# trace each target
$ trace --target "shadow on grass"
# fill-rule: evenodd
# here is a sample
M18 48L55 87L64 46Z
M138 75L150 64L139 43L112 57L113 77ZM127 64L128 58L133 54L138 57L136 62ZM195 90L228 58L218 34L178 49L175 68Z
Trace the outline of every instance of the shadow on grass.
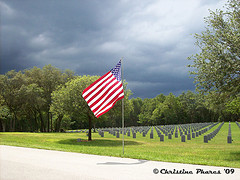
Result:
M98 139L90 141L84 141L78 142L77 139L68 139L64 140L58 141L59 144L74 145L83 146L99 146L106 147L110 146L111 147L122 146L122 141L120 140L114 140ZM133 141L126 141L128 140L124 141L124 144L127 145L141 145L141 143Z
M237 152L230 152L230 157L225 159L228 161L235 161L240 162L240 151L235 151Z

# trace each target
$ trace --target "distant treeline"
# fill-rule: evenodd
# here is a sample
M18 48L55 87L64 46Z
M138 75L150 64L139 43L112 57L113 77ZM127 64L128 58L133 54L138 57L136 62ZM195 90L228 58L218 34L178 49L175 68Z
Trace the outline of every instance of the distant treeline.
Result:
M114 107L110 111L99 118L95 118L81 95L83 90L98 78L98 76L77 76L70 70L63 71L51 65L45 65L42 69L36 67L17 72L13 70L8 72L4 75L0 75L0 131L19 131L42 132L58 132L67 129L77 129L88 128L89 119L92 119L92 123L93 127L121 127L121 101L118 101ZM231 97L226 94L222 93L211 92L207 94L200 94L189 91L183 93L176 97L171 93L166 96L161 94L153 98L148 98L144 99L138 98L130 98L132 93L127 87L127 83L124 81L125 96L124 100L125 106L125 126L152 125L159 125L192 123L220 121L237 121L240 117L240 96Z

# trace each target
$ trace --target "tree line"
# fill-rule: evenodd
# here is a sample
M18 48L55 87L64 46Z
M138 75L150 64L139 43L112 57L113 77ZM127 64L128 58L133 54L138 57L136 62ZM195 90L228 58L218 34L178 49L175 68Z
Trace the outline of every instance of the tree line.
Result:
M3 75L0 75L0 131L17 131L40 132L59 132L68 129L80 129L89 127L89 121L90 119L93 127L121 127L121 101L118 101L114 107L107 113L96 119L81 95L83 90L89 85L99 78L99 76L80 76L74 75L74 72L70 70L63 71L51 65L45 65L42 69L35 67L21 71L10 71ZM127 82L123 81L125 97L124 99L125 109L125 125L128 126L170 124L177 124L216 121L221 120L230 121L235 121L239 119L240 100L239 96L232 98L212 92L206 95L189 91L176 96L171 93L168 95L161 94L153 98L149 98L143 99L139 98L130 98L132 94L131 90L127 88Z

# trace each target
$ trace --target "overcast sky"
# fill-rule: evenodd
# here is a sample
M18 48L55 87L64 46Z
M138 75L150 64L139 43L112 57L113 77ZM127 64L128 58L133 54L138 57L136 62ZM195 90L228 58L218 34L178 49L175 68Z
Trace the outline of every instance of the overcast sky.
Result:
M124 78L128 83L128 87L133 91L133 97L152 98L161 93L166 95L171 92L177 95L184 91L196 89L191 78L189 78L187 64L192 63L186 59L199 51L194 45L195 40L193 34L202 32L205 28L204 17L209 15L209 9L213 10L220 9L226 4L226 0L0 0L1 12L1 37L0 66L1 74L13 69L21 70L35 66L42 68L45 65L50 64L63 70L70 69L79 75L87 74L90 75L102 75L115 66L121 57L123 57Z

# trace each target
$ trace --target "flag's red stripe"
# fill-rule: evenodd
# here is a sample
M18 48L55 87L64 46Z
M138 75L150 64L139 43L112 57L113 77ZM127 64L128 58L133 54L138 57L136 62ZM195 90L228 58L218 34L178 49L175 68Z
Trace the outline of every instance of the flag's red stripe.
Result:
M110 110L116 103L117 101L123 99L125 97L123 96L120 97L114 102L112 106L101 113L95 116L98 118L99 117Z
M90 95L94 93L98 94L102 92L101 91L105 88L107 84L110 84L108 83L102 87L101 86L108 81L111 77L112 79L113 75L111 75L106 79L93 89L89 92L88 93L84 98L87 99ZM94 95L89 99L87 100L88 104L93 98L93 97L97 97ZM99 90L100 87L102 88L100 89Z
M115 95L117 96L112 96L110 100L109 98L109 101L107 101L102 105L100 105L102 106L98 108L96 112L92 111L95 113L93 114L97 114L104 110L105 108L109 108L107 107L112 104L120 95L120 91L119 94Z
M92 95L94 92L94 94L90 99L89 98L87 102L89 103L96 98L99 98L97 96L101 93L103 93L101 92L107 89L110 89L108 87L110 83L111 83L115 80L117 79L115 77L111 75L110 78L112 79L110 81L106 83L107 82L103 82L107 84L103 85L103 87L94 89L95 90L91 91Z
M107 104L104 104L104 106L99 108L97 112L96 110L95 113L93 110L94 114L98 115L97 114L101 113L102 109L103 110L116 101L122 93L124 91L120 91L117 95L112 98Z
M115 92L116 94L116 91L120 89L122 87L121 83L117 88L110 93L107 97L105 97L106 100L110 98L114 95ZM98 107L91 111L96 112L105 102L104 100ZM99 102L101 99L96 100ZM117 96L119 94L115 95Z
M92 100L87 103L89 103L93 100L95 100L95 102L90 105L90 108L94 107L97 103L103 99L103 98L106 99L106 97L105 97L109 92L109 91L115 87L119 82L117 80L116 82L111 85L111 86L105 88L107 88L106 92L103 93L102 96L101 96L97 99L95 99L97 95L99 95L102 91L97 93L92 97L95 97L90 99ZM113 82L115 79L114 80L109 83L109 84Z
M97 83L107 76L110 72L109 70L109 72L102 76L97 80L90 85L85 89L84 89L82 94L83 94L91 88Z
M113 107L119 99L123 99L121 98L119 98L116 100L111 104L110 104L108 108L106 108L98 113L94 115L97 117L98 117L107 112L111 109L113 108Z

